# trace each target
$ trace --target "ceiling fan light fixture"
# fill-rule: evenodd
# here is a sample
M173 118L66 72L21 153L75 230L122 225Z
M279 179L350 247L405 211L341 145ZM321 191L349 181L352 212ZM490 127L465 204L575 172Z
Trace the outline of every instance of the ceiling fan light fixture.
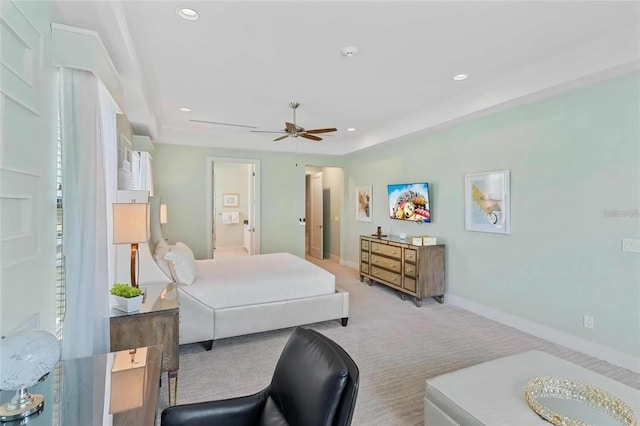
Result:
M453 80L457 81L461 81L466 80L469 76L469 75L465 73L460 73L462 74L458 74L453 77Z
M185 112L190 112L192 111L191 108L187 107L180 107L179 110Z
M356 128L348 128L347 130L348 132L352 132L356 131Z
M343 56L347 57L351 57L355 56L358 52L358 50L356 47L350 46L346 46L348 47L344 47L341 52Z
M195 9L184 7L179 7L176 11L177 14L184 19L194 21L199 19L199 14Z

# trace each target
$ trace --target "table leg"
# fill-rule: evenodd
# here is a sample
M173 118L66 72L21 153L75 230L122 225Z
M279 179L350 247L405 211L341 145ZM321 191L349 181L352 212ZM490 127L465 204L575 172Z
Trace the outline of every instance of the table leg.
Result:
M177 389L178 371L168 371L168 388L169 406L176 406L177 393Z

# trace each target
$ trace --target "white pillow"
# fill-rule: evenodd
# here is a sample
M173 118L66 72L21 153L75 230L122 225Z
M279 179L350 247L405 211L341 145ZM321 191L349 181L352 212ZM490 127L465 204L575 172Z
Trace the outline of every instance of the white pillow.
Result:
M172 274L170 270L169 262L165 259L165 255L172 249L165 240L162 240L157 243L154 253L153 257L156 262L160 268L166 275L168 278L172 278Z
M169 264L170 270L174 280L180 283L189 285L194 283L196 278L195 267L195 259L192 250L183 243L177 242L175 246L171 248L169 252L165 254L164 258L170 262Z

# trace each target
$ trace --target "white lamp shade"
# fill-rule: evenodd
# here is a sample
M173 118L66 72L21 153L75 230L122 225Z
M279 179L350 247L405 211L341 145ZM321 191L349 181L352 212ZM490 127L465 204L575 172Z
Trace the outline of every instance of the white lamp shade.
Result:
M113 203L113 244L119 244L138 243L148 241L149 235L149 215L148 204L144 203Z
M30 330L24 332L16 333L8 336L0 341L0 389L7 390L16 390L33 386L38 383L41 378L52 371L60 358L60 344L54 335L43 330Z
M160 223L162 224L166 224L167 222L167 205L165 204L161 204L160 207Z

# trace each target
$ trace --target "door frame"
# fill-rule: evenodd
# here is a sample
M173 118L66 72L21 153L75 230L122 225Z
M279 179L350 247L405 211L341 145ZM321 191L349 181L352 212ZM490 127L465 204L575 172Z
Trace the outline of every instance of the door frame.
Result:
M207 233L207 257L211 259L213 252L213 244L212 240L213 228L213 175L215 162L224 162L235 163L252 164L255 172L254 201L252 220L252 240L253 254L260 254L260 209L261 203L260 199L261 193L260 175L261 177L260 166L260 159L241 158L229 157L221 157L207 156L206 191L206 213L207 223L206 227Z
M324 187L323 182L324 176L322 171L320 171L311 173L310 182L310 217L307 224L311 227L309 234L310 242L309 255L315 258L324 259L324 192L323 194ZM318 227L320 228L319 233L319 239L318 243L319 257L315 255L315 248L313 247L314 237ZM316 194L314 190L314 180L319 179L320 185L320 193ZM319 224L314 220L319 214L320 222ZM320 200L315 199L314 195L319 195ZM316 205L316 201L319 201L319 205Z

